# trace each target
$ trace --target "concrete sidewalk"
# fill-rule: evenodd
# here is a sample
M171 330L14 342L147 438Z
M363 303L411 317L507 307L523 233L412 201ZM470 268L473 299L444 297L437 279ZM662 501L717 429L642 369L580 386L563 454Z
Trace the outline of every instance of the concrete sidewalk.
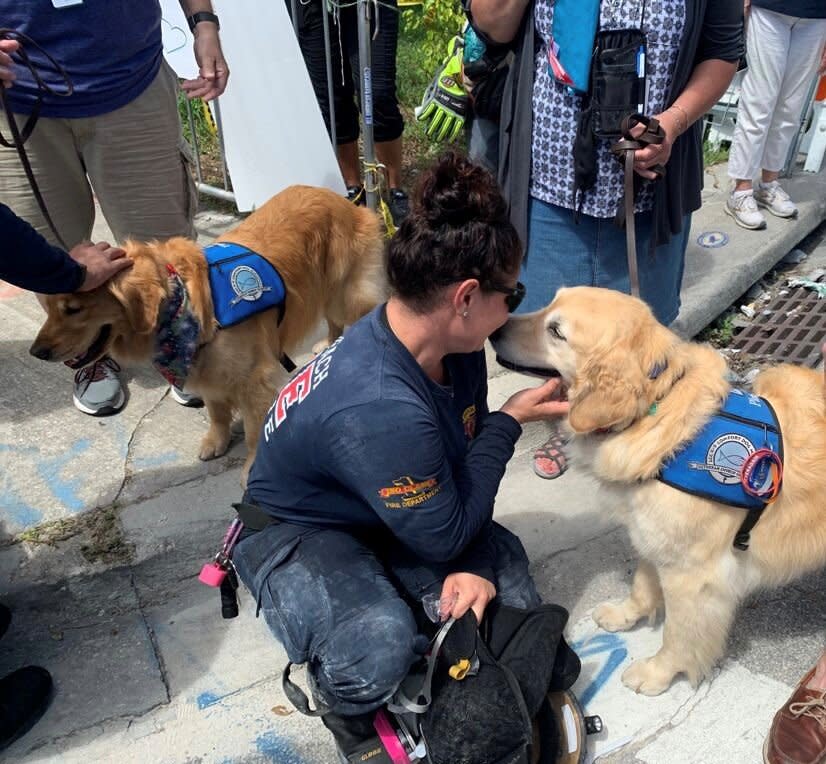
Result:
M0 650L0 675L27 662L44 665L54 674L58 694L44 719L4 754L4 760L27 762L277 762L281 764L327 764L335 761L328 735L319 723L292 712L278 681L286 657L254 614L255 604L245 595L239 619L222 621L216 593L197 583L199 567L214 551L230 515L229 504L239 498L238 471L244 445L236 444L229 456L206 464L196 460L197 443L207 427L204 413L178 407L150 369L127 370L130 402L119 416L98 420L78 414L70 403L70 372L31 359L26 352L42 318L34 298L0 287L0 532L7 540L0 550L0 599L13 607L16 616ZM711 680L695 691L682 681L658 699L635 696L618 679L628 661L655 651L660 629L642 627L621 636L598 631L588 615L597 602L624 596L635 560L626 535L602 510L603 501L575 466L555 482L540 481L530 470L530 451L545 438L542 424L527 427L498 495L497 519L520 535L526 545L541 594L571 610L569 633L584 661L578 690L590 712L602 714L606 729L593 743L601 762L692 763L759 762L763 737L774 712L826 643L826 580L822 574L756 598L743 609L734 626L727 658ZM695 215L678 330L690 336L712 320L826 217L826 174L795 176L788 188L802 209L797 222L770 218L767 232L742 231L723 212L724 167L710 175L704 208ZM491 366L491 405L495 407L512 392L534 382ZM201 216L199 226L214 236L230 222L223 216ZM811 267L826 267L826 243L821 242L810 256ZM702 240L724 245L706 249L695 242Z

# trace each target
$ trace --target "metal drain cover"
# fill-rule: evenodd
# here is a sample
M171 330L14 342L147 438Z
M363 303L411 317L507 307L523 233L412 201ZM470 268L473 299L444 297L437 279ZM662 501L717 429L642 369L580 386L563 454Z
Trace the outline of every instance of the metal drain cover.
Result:
M815 291L802 287L786 288L758 312L751 323L736 334L729 347L739 351L739 357L750 356L757 360L773 360L816 368L821 359L821 346L826 337L826 300L819 299Z

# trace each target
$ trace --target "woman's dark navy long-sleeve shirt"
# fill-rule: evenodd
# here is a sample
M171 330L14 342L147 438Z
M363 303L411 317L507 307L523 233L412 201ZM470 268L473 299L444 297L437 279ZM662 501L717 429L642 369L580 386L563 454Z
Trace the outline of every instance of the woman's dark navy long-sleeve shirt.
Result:
M67 293L75 291L81 286L85 277L85 269L60 248L50 245L31 225L14 214L7 206L0 203L0 280L6 281L24 289L44 293Z

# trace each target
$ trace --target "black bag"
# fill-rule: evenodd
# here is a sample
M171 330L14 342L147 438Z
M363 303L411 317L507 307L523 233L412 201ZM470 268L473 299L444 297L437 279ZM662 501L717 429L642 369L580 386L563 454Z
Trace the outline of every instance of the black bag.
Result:
M536 758L538 746L542 763L555 761L558 747L558 728L547 700L548 691L569 688L579 675L580 661L561 636L569 614L560 606L546 605L527 611L491 603L480 629L471 610L452 625L435 655L427 662L432 682L426 692L422 693L425 684L413 674L412 681L404 683L388 708L406 718L409 729L417 727L426 746L428 764L527 764ZM425 694L430 701L418 719L412 719L409 710ZM456 666L464 666L468 669L463 678L456 678ZM405 692L414 695L413 704Z
M593 131L596 136L602 138L617 138L622 134L621 124L628 115L639 112L645 113L645 67L646 41L644 33L637 29L599 31L596 35L591 74L591 103L594 109Z

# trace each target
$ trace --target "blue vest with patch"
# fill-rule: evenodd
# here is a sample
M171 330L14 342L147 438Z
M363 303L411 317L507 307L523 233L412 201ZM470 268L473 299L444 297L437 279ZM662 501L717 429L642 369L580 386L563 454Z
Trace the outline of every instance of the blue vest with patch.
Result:
M722 408L714 415L695 439L663 465L659 477L661 481L682 491L730 505L747 509L763 509L767 502L746 492L741 483L743 465L748 456L759 448L769 448L783 460L782 436L777 418L769 402L758 396L733 388Z
M216 320L222 328L229 327L259 312L272 308L279 308L279 324L283 317L286 295L286 289L282 278L273 265L258 254L241 245L229 242L218 242L204 248L204 254L209 266L209 278Z

